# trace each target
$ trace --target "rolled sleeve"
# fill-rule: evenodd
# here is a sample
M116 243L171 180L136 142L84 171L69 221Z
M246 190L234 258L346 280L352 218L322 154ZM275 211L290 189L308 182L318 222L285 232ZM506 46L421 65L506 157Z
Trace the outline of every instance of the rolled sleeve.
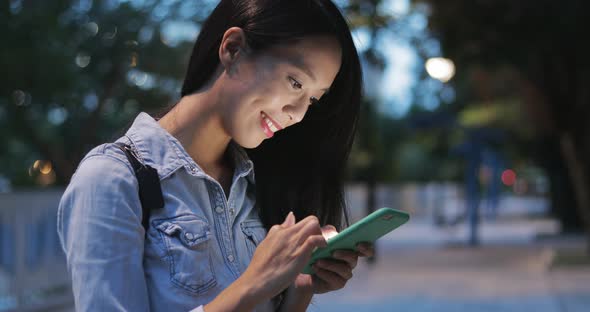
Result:
M68 269L71 275L76 311L149 311L149 301L143 266L144 230L141 224L141 206L139 201L137 181L130 167L121 160L109 155L96 155L83 159L60 201L58 212L58 230L61 243L67 258Z

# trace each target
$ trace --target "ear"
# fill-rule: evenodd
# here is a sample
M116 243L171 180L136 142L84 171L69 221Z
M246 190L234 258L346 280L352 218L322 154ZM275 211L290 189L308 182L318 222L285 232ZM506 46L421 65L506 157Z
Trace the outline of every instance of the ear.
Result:
M221 65L229 72L230 72L239 58L244 56L247 48L245 33L241 28L237 27L231 27L224 33L219 49L219 57Z

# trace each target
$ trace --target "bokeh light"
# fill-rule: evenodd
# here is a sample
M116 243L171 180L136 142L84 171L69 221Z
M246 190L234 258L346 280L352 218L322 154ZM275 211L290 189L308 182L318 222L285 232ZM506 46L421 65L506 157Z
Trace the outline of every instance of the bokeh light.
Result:
M91 60L91 56L86 53L82 52L81 52L79 53L78 53L75 59L75 64L81 68L84 68L88 66Z
M56 182L56 174L53 169L53 165L51 161L45 160L35 160L35 162L29 167L28 172L29 176L34 179L37 184L43 186L48 186Z
M450 59L438 57L434 57L436 58L431 58L426 61L425 66L427 73L433 78L438 80L442 82L446 82L450 80L454 76L455 72L455 65Z
M91 36L96 36L99 30L99 27L97 23L93 22L90 22L84 25L84 30Z
M39 170L42 174L49 174L52 170L52 166L51 162L47 161L43 163Z
M505 169L507 170L504 170L501 176L501 179L504 185L508 186L512 186L515 183L516 179L516 174L513 170L509 169Z

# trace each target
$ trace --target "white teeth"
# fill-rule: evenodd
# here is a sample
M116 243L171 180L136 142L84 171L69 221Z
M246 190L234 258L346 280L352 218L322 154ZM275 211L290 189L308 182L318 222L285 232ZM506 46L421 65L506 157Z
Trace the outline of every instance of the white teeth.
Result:
M275 127L275 126L268 118L264 118L265 121L268 126L271 130L271 131L275 132L279 130Z
M267 118L265 114L263 112L263 119L272 132L277 132L278 130L278 129L271 120Z

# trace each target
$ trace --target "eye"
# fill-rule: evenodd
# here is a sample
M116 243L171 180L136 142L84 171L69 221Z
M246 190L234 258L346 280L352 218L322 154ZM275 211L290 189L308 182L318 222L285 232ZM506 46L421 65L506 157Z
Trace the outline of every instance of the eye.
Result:
M294 89L298 89L298 90L302 88L302 84L298 82L298 81L291 77L289 77L289 78L291 85Z

